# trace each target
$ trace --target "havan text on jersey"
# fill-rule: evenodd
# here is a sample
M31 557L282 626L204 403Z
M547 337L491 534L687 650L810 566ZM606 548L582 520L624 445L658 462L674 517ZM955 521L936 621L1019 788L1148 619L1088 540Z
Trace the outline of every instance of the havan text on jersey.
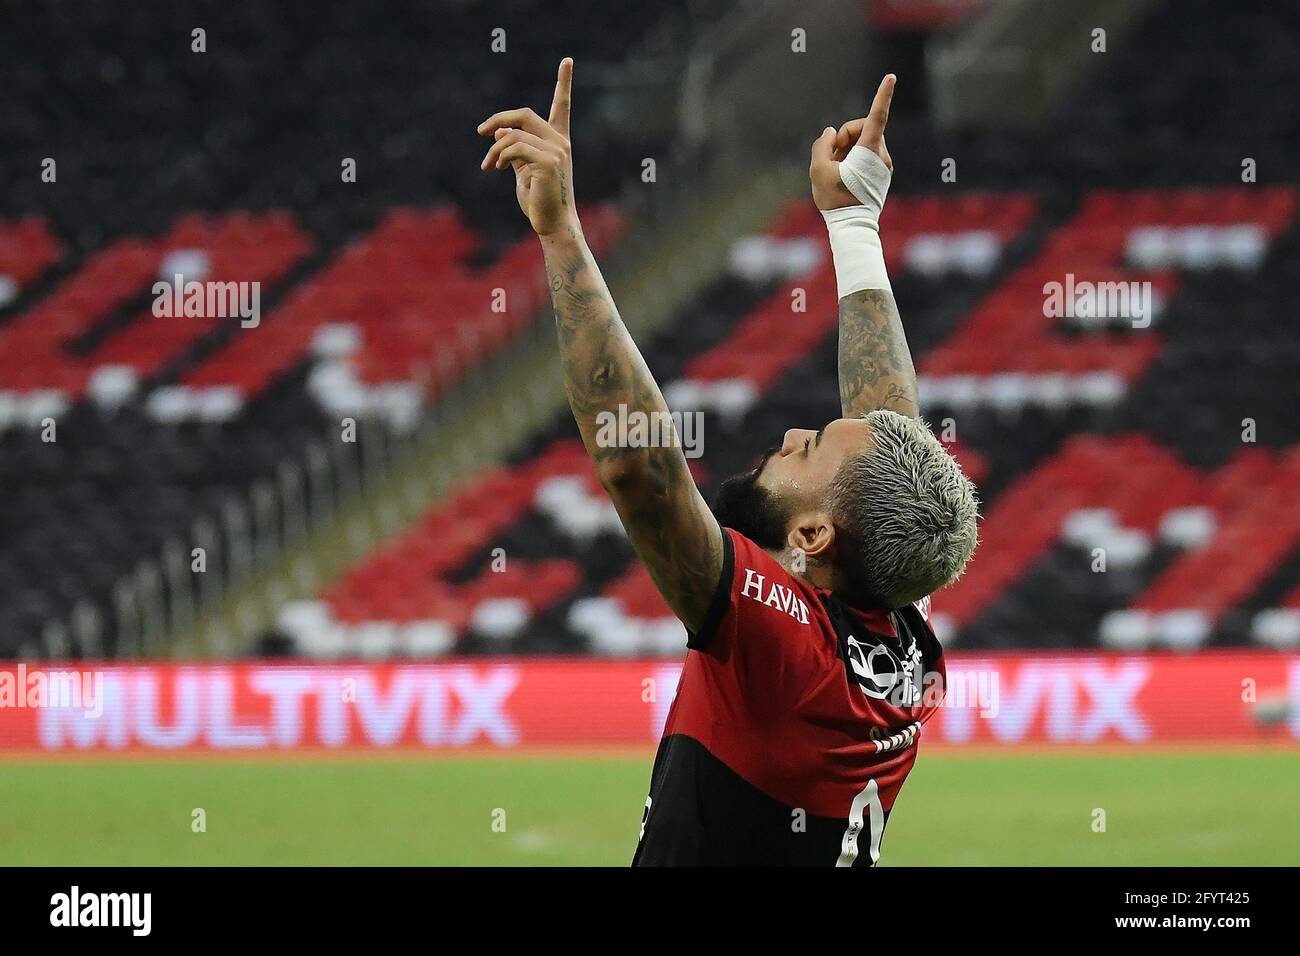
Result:
M805 625L809 624L809 609L792 588L774 582L770 582L761 574L749 568L745 568L745 580L741 591L741 595L766 605L780 609L800 623Z

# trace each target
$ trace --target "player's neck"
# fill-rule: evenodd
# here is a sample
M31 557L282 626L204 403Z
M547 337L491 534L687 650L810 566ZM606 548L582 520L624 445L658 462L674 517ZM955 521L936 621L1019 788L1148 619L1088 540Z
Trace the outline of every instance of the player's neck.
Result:
M768 549L768 553L776 560L791 574L804 580L812 586L828 590L834 590L834 568L829 562L789 549L779 551Z

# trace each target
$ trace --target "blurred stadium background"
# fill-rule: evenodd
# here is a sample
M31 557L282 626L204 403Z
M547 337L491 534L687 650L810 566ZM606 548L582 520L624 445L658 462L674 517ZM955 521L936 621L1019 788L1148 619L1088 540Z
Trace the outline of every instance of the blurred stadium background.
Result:
M574 155L584 223L622 311L675 409L705 413L697 476L708 491L792 426L820 426L836 409L834 278L822 224L807 195L807 146L823 127L860 114L883 71L901 77L887 137L897 168L881 234L920 377L923 412L981 487L984 541L968 576L933 602L955 672L998 679L997 714L954 705L933 722L885 843L884 863L1282 864L1300 857L1300 334L1293 301L1300 279L1300 9L1264 0L827 0L666 0L653 4L526 0L405 4L46 2L8 2L0 38L0 687L58 671L99 675L98 717L72 706L0 706L0 863L627 863L684 642L590 473L561 393L541 257L504 177L480 175L476 123L499 107L546 104L559 57L575 56ZM262 284L261 320L154 317L152 285L175 276ZM1151 282L1156 304L1140 321L1098 310L1047 318L1045 283Z

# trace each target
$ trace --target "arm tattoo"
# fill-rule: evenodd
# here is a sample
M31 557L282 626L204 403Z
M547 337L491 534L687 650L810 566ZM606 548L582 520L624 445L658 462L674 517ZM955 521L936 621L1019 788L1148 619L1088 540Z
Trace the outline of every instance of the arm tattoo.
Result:
M842 412L845 417L860 417L875 409L889 409L910 417L919 416L915 374L900 317L892 293L884 290L863 290L844 297L839 303L839 375Z
M567 239L546 239L543 244L557 327L566 394L590 458L615 504L632 543L662 595L688 628L695 630L703 623L722 569L722 543L720 531L694 483L680 445L666 442L653 447L634 447L599 440L599 415L608 411L618 420L619 406L669 422L667 404L621 318L590 251L575 229Z

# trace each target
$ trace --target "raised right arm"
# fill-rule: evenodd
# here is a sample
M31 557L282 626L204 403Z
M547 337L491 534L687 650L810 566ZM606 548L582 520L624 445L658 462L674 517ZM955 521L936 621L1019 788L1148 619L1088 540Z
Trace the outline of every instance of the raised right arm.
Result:
M875 409L888 409L915 418L919 413L916 378L901 319L885 270L878 224L893 166L883 138L896 78L890 73L882 81L867 116L844 123L838 130L828 127L813 145L810 175L814 200L827 220L840 290L838 368L842 415L857 418Z
M896 303L890 290L872 289L855 292L839 300L839 317L838 371L842 413L846 417L859 417L874 409L882 408L892 410L909 417L918 417L919 411L915 371Z

